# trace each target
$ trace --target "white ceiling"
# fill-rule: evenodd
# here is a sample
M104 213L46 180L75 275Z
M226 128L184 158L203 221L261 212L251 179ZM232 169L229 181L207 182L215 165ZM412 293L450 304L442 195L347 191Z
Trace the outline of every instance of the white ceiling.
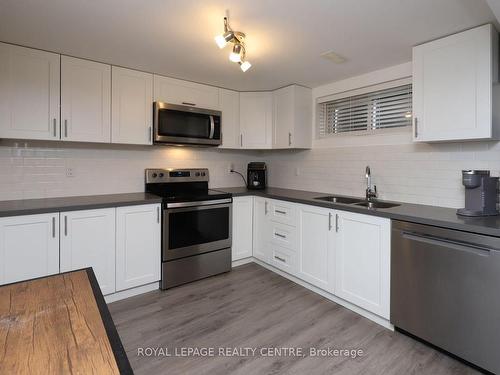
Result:
M238 90L258 90L273 89L292 83L296 83L312 87L411 60L411 46L481 24L496 21L485 0L202 0L0 0L0 40L95 60ZM229 48L220 51L214 43L214 36L222 32L225 11L228 9L232 28L247 33L247 56L254 66L246 74L228 60ZM330 49L347 59L345 63L337 65L319 56Z

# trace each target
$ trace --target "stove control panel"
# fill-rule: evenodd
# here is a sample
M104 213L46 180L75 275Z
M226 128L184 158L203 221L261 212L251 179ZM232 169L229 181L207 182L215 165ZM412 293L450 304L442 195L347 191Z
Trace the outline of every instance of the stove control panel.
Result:
M209 173L208 169L204 168L202 169L145 169L145 179L146 183L164 183L187 182L209 182Z

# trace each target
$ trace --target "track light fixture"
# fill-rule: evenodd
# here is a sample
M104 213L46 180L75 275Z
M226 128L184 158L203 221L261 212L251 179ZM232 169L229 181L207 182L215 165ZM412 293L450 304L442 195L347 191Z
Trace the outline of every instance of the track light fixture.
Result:
M242 71L245 72L252 66L249 62L245 60L245 56L246 52L244 43L245 35L244 33L232 30L228 23L227 17L224 17L224 33L215 37L215 41L219 48L223 49L228 43L232 43L233 45L232 51L229 56L229 60L239 64Z

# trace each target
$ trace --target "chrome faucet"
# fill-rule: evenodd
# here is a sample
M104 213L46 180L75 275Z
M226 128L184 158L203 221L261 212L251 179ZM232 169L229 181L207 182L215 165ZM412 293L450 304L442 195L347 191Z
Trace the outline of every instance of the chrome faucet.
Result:
M366 166L366 173L365 175L367 183L366 194L366 200L370 202L373 198L377 198L378 195L376 185L372 185L374 186L372 188L371 179L371 171L369 166Z

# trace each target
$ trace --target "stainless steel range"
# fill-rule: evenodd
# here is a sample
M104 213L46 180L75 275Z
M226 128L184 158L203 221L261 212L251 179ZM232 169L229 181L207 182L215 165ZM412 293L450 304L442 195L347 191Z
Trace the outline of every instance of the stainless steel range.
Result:
M208 169L146 169L146 191L163 197L162 232L162 272L161 289L167 289L182 284L231 270L231 246L232 198L231 194L208 189L209 173Z

